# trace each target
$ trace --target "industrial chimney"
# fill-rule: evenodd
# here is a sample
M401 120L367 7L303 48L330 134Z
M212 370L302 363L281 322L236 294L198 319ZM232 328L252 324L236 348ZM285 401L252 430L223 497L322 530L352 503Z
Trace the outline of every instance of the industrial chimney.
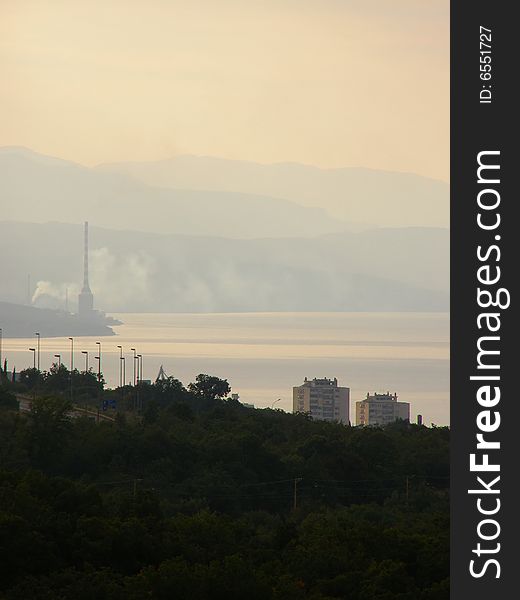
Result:
M89 286L88 267L88 222L84 222L84 272L83 287L78 299L78 312L80 316L92 316L94 303L92 293Z

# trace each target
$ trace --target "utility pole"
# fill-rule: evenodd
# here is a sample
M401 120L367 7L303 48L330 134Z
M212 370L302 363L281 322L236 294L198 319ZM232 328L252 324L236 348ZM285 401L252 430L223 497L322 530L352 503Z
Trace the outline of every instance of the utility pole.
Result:
M295 477L293 483L294 483L293 496L293 510L297 510L297 487L298 483L302 481L302 477Z

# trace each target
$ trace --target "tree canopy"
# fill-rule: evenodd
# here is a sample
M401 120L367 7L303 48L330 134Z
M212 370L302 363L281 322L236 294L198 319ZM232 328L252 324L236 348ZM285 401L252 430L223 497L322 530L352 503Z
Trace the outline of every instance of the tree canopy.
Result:
M18 413L13 404L13 388L0 387L0 598L10 599L29 598L37 600L179 598L219 600L249 599L268 600L447 600L449 596L449 430L398 422L385 428L357 428L268 409L255 411L227 398L229 383L202 374L186 388L173 378L140 387L141 413L137 416L130 401L135 390L128 390L128 405L113 423L73 416L67 391L38 396L27 414ZM118 390L104 394L119 396Z

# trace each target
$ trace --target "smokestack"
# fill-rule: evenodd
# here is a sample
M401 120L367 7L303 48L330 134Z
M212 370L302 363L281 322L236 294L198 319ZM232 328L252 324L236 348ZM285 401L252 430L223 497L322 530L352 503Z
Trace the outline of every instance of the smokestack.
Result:
M84 271L83 292L90 292L89 284L88 269L88 224L87 220L84 224Z
M78 299L78 311L80 315L88 316L92 314L93 310L93 295L90 289L89 284L88 261L88 222L84 222L84 272L83 287Z

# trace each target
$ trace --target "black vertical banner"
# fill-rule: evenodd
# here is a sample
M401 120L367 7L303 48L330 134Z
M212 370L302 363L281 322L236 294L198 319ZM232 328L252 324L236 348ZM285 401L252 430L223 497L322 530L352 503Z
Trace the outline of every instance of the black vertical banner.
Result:
M504 1L452 0L451 11L451 282L452 287L451 328L452 525L451 552L451 598L459 600L463 598L496 600L518 597L520 502L519 486L520 432L520 392L514 387L520 372L518 302L517 281L520 274L520 236L514 217L520 202L518 187L518 107L514 108L518 78L516 64L519 55L514 14L517 4Z

